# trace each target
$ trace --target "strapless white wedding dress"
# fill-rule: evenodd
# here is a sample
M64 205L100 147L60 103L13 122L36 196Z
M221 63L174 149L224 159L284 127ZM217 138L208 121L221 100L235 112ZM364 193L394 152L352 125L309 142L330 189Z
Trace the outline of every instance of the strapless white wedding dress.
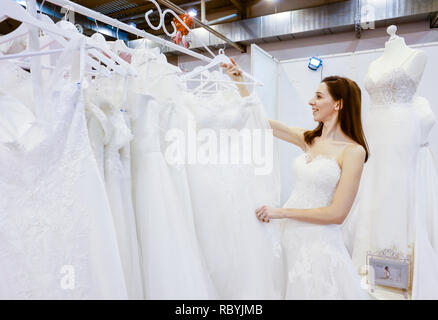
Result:
M414 79L400 66L382 74L375 79L371 78L369 72L365 77L365 86L371 98L371 105L364 126L364 131L369 145L370 157L364 168L357 204L351 212L351 220L346 225L346 232L351 234L348 245L352 247L352 256L353 262L358 270L365 270L367 251L375 252L385 249L392 249L400 252L404 255L411 254L414 240L414 216L415 172L417 156L422 142L421 133L421 120L414 107L414 98L418 85L418 81Z
M361 288L360 279L352 263L351 259L343 241L340 225L322 225L303 222L291 219L282 219L282 244L284 252L287 282L285 288L284 299L367 299L368 295L365 290ZM341 173L341 169L335 159L319 155L312 160L307 152L296 158L293 164L293 172L296 177L296 185L291 195L285 204L285 208L307 209L327 206L331 204Z

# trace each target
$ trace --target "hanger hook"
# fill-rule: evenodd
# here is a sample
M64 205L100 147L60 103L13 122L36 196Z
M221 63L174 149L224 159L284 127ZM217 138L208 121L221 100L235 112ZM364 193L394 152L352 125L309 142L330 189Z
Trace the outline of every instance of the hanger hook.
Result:
M97 19L94 19L94 20L96 27L96 32L99 33L99 29L97 21Z
M164 25L164 18L163 13L158 3L154 0L149 0L149 2L151 2L154 4L158 11L159 17L159 21L160 19L158 26L154 26L151 22L149 18L149 15L154 11L151 9L145 13L145 19L150 28L154 29L152 30L157 30L161 29L162 25Z
M43 12L43 7L46 0L43 0L40 6L39 11L41 15Z
M162 17L163 21L167 13L169 13L181 23L188 31L190 35L191 35L199 41L207 51L213 58L215 57L214 53L208 48L202 40L201 38L198 38L186 24L173 10L169 9L165 9L162 13ZM165 33L170 37L173 37L177 32L177 30L175 24L172 19L170 23L173 28L173 32L171 33L170 34L166 27L164 21L162 28Z
M67 20L68 18L68 14L70 10L70 7L68 6L66 6L67 9L65 14L63 18L64 20L69 21Z

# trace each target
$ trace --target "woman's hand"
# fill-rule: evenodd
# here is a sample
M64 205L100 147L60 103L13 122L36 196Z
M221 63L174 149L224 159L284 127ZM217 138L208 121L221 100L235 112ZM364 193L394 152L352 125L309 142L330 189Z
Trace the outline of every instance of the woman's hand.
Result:
M227 74L233 81L237 82L236 84L240 94L243 97L249 96L250 94L246 86L242 84L239 84L239 82L243 82L243 73L242 71L233 58L230 58L230 59L232 63L231 64L223 63L221 65L222 68L224 68Z
M231 64L223 63L221 65L222 68L224 68L228 76L234 81L238 82L242 82L243 78L243 75L242 71L237 64L233 58L230 58L230 59L232 63Z
M282 218L279 208L275 208L267 206L263 206L256 210L256 212L257 218L262 222L270 222L270 219L277 219Z

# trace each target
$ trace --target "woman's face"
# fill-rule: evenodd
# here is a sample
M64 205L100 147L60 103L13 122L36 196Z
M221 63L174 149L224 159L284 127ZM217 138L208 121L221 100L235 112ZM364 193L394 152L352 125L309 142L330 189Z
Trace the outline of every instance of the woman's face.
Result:
M313 115L314 121L319 122L323 122L328 119L332 117L337 116L338 110L335 110L337 103L332 97L329 92L327 85L323 82L321 82L318 87L313 98L309 102L309 104L312 108Z

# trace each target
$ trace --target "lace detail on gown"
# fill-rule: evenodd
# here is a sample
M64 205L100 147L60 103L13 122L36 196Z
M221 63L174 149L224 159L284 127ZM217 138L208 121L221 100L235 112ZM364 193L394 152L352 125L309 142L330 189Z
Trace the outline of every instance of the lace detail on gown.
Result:
M297 179L296 186L293 192L284 207L291 207L292 203L294 208L312 208L326 206L330 204L340 176L340 169L336 160L322 155L318 155L311 159L309 153L304 153L293 163L293 172ZM304 171L302 168L304 165Z
M379 75L379 78L375 81L370 76L370 72L367 73L364 81L365 87L369 94L373 105L383 105L411 103L418 87L419 83L419 79L414 79L403 69L403 65L416 53L416 51L409 55L404 63L397 67ZM370 67L372 67L372 63Z
M7 270L8 278L3 280L12 291L7 295L12 298L37 299L88 298L90 280L87 267L89 222L88 213L75 196L75 185L81 175L84 160L89 159L91 150L86 143L88 137L79 118L84 117L83 110L76 112L73 106L77 103L79 92L75 84L53 94L50 101L56 121L52 122L53 128L35 125L27 133L27 138L20 144L3 145L0 169L0 188L2 192L0 203L0 232L1 236L0 259ZM74 266L76 281L74 290L65 290L61 288L62 268L66 265ZM35 139L34 133L40 131L46 134L41 144L35 149L31 140ZM43 257L42 252L47 255Z
M367 298L366 293L360 286L360 280L354 269L352 262L344 245L339 225L321 225L308 223L290 219L283 219L282 243L286 259L286 272L287 278L285 299L358 299ZM309 154L305 153L297 157L293 165L293 172L296 177L296 185L290 197L283 207L307 209L322 207L330 205L340 178L341 170L336 160L322 155L318 155L311 159Z

